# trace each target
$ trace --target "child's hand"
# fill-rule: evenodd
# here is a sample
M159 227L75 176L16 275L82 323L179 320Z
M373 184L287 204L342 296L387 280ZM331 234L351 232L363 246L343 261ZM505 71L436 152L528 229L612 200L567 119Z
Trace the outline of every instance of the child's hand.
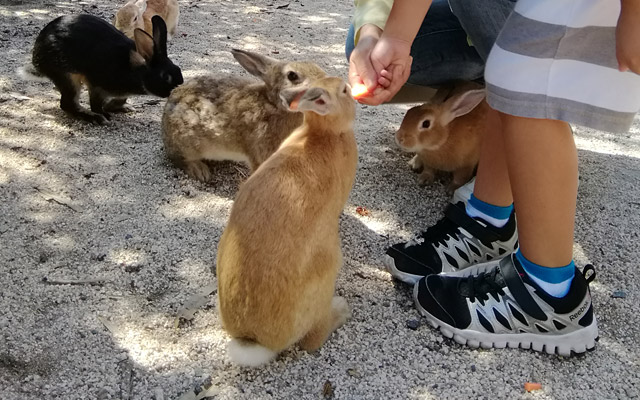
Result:
M616 30L616 54L620 71L631 71L640 75L640 3L633 1L622 1L622 7Z
M360 38L350 57L349 64L349 82L352 87L363 84L367 87L368 91L372 92L377 86L378 75L371 62L371 53L382 34L382 30L376 26L371 24L366 24L360 30Z
M358 99L361 103L372 105L378 105L391 99L400 89L407 80L409 76L412 59L409 54L410 52L411 44L405 41L383 36L377 43L371 53L370 60L373 67L377 74L377 80L372 88L367 85L369 94Z

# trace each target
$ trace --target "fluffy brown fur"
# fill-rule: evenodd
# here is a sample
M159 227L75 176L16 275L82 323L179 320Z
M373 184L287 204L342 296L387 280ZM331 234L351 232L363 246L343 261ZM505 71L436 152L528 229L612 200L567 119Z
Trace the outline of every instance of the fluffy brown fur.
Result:
M141 29L152 35L152 24L151 20L154 15L158 15L163 18L167 26L168 36L169 41L174 36L176 31L179 17L179 6L177 0L130 0L122 7L117 12L113 22L114 26L130 38L133 39L135 27Z
M280 91L294 87L307 87L310 81L326 76L325 72L316 65L308 62L284 62L246 51L232 50L233 55L247 71L260 78L263 82L228 75L204 76L192 79L173 91L166 104L162 120L163 138L168 157L192 177L207 182L211 176L210 169L202 160L230 160L246 162L253 171L273 153L287 136L302 123L302 113L289 111L280 98Z
M296 343L309 352L318 349L333 331L345 322L350 313L345 300L334 296L335 278L343 262L337 222L353 185L357 163L357 149L352 126L355 115L355 105L346 84L340 78L330 77L316 81L308 90L291 89L282 96L295 108L295 100L302 95L298 108L304 112L304 123L289 136L272 156L241 186L234 203L228 224L219 242L217 262L219 309L224 327L243 353L250 353L251 348L261 348L273 356ZM230 354L235 361L247 365L257 365L268 360L249 360ZM327 112L321 116L315 112Z
M489 105L484 101L483 89L470 90L466 87L455 91L446 101L438 103L428 103L414 107L408 110L395 136L398 144L403 151L418 153L410 162L411 169L420 173L419 178L419 184L427 184L434 180L437 171L453 172L452 180L449 186L449 190L454 190L468 181L473 175L479 159L480 140L482 133L486 128L486 117Z

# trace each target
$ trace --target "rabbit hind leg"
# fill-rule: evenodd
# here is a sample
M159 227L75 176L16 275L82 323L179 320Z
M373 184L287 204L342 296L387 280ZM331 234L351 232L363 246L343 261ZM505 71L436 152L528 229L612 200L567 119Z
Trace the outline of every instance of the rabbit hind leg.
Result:
M333 332L345 323L351 317L351 311L344 297L334 296L331 302L331 308L327 314L317 322L305 336L299 342L301 348L309 352L313 352L322 346L331 334Z
M182 161L183 167L187 174L192 178L199 180L203 182L207 182L211 180L212 175L210 170L207 164L201 160L195 160L193 161Z
M106 103L107 94L101 89L97 87L89 85L88 89L89 91L90 107L93 112L98 114L102 114L106 119L110 119L110 114L103 108Z
M50 78L61 93L60 108L74 117L93 123L103 124L106 122L106 118L102 115L88 110L80 106L79 101L80 90L82 86L83 77L79 75L64 72L49 74Z
M126 103L127 99L125 96L124 98L112 98L105 102L102 109L108 112L119 113L125 113L132 112L133 108Z

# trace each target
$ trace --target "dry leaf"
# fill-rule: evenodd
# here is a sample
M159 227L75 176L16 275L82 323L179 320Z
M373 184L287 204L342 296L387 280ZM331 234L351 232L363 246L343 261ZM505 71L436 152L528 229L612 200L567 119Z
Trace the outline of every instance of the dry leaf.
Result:
M358 206L357 208L356 206L356 211L359 215L364 216L370 216L370 212L367 208L362 206Z

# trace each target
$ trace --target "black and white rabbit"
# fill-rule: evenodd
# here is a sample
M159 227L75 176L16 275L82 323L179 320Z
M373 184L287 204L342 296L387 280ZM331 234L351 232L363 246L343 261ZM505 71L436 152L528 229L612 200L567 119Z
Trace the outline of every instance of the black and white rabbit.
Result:
M153 37L142 30L136 28L133 41L106 21L94 16L83 14L74 16L62 16L50 22L39 34L34 45L32 57L33 68L25 72L40 76L45 76L51 80L61 93L60 108L73 116L94 123L105 123L109 117L108 112L126 111L126 98L130 95L141 94L149 94L161 97L168 97L172 89L183 83L182 71L168 58L166 49L167 29L164 20L158 16L152 17ZM80 90L83 83L88 86L91 112L79 105Z

